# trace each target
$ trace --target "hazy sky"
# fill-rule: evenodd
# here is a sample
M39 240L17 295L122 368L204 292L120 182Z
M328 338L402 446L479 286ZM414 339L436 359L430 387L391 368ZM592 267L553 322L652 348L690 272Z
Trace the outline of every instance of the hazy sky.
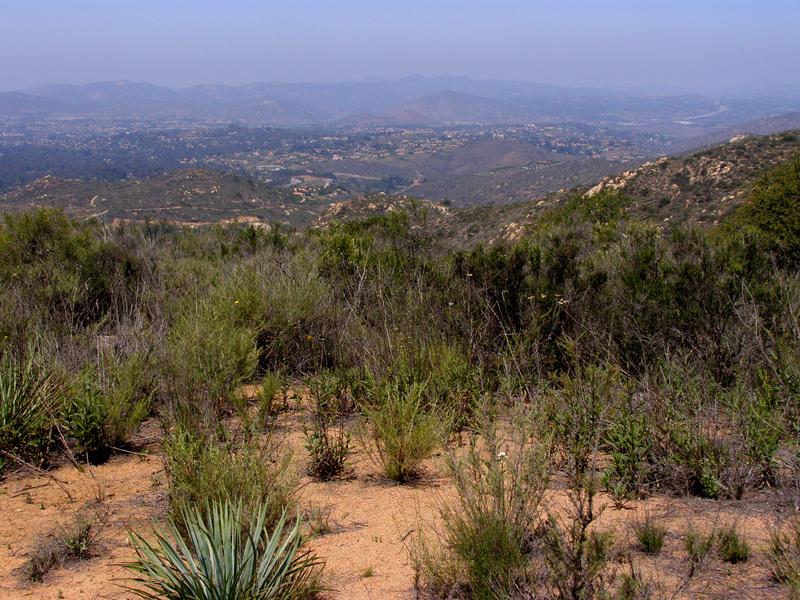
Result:
M445 73L484 79L511 79L574 86L623 86L660 83L705 90L717 88L741 89L780 85L800 86L800 2L796 0L629 0L507 0L444 2L440 0L407 0L400 2L353 0L229 0L225 2L197 0L0 0L0 92L49 83L82 83L124 79L181 88L198 83L238 84L261 81L342 81L378 76L394 79L412 74L435 76Z

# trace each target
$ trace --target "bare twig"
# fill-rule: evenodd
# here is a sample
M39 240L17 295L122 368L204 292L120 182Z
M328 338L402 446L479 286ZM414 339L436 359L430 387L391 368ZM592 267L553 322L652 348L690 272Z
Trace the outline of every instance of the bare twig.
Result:
M40 474L54 481L62 490L73 503L74 499L65 486L68 482L63 481L48 472L25 461L14 455L0 449L0 453L23 466L27 467Z

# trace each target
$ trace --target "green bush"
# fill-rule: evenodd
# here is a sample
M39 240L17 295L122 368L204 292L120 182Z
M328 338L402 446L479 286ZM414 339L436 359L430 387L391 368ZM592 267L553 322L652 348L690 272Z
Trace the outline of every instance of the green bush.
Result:
M145 273L135 247L130 247L104 230L101 236L97 224L69 220L60 209L40 209L36 211L16 214L6 214L0 228L0 256L4 257L0 270L0 281L17 292L18 308L28 314L33 322L45 322L49 327L64 332L102 322L111 313L121 316L134 301L135 291L144 278Z
M421 463L433 453L435 449L441 445L446 435L448 415L437 415L431 407L426 407L425 398L425 386L421 383L414 383L409 386L399 385L394 382L380 386L375 404L364 409L369 437L367 448L370 454L388 478L400 482L408 482L417 475Z
M595 479L591 474L574 481L573 486L568 492L569 506L568 511L550 512L541 532L543 557L547 570L546 580L561 599L574 600L608 596L613 583L613 574L609 572L608 565L613 556L614 535L612 531L602 531L594 525L603 512L603 507L598 507L595 502L597 492Z
M235 499L240 502L245 516L251 515L257 506L261 510L267 510L266 522L269 527L275 524L284 508L293 506L296 489L296 475L289 467L290 454L282 454L272 438L265 440L248 438L220 443L209 436L200 437L178 425L164 441L164 451L166 455L166 471L169 478L169 495L170 511L175 522L180 526L185 512L189 510L197 510L213 502L231 502Z
M552 440L554 456L573 486L583 485L583 481L590 473L608 426L607 415L613 405L619 403L619 397L624 391L625 383L618 370L609 365L602 367L584 365L576 357L573 373L560 375L556 379L557 386L548 389L542 416L535 424L542 439Z
M309 472L312 476L322 480L327 480L343 473L350 448L350 434L345 429L344 419L348 410L346 396L347 392L342 381L335 375L327 372L319 375L311 380L308 385L312 404L312 422L310 426L304 423L305 447L309 454Z
M733 523L720 529L717 533L717 546L719 555L722 560L734 564L747 561L750 554L749 544L741 535Z
M176 422L202 430L232 409L231 400L245 380L254 375L258 356L254 335L248 328L234 325L220 306L203 304L195 310L185 310L171 330L166 346L163 367L165 371L161 389L162 400L169 418ZM228 310L234 311L235 300L230 298Z
M661 550L667 533L667 528L657 522L648 511L643 518L634 520L632 527L641 549L644 553L652 555L658 554Z
M754 183L749 202L741 206L736 218L743 224L755 226L775 241L783 258L791 265L797 265L800 260L800 200L800 153L791 160L781 165L762 176Z
M645 415L639 412L635 414L631 411L624 410L617 414L614 424L606 431L603 447L609 452L611 460L603 475L603 483L616 500L622 501L644 493L650 476L652 457L652 443L650 429Z
M110 441L106 428L106 424L108 417L107 410L99 390L91 388L87 381L87 386L72 398L66 409L66 428L68 432L77 442L77 449L81 455L85 456L89 462L97 464L103 462L108 458L110 451Z
M110 353L100 356L99 367L89 366L84 369L69 395L69 400L65 408L65 423L67 431L76 441L78 451L93 463L103 462L110 454L112 448L123 446L149 413L151 392L146 393L147 385L141 379L146 367L136 353L123 361Z
M125 586L130 593L148 600L164 599L175 600L258 600L262 599L291 600L307 596L312 590L312 578L320 563L314 556L300 549L306 540L299 514L293 527L285 532L286 514L285 509L272 528L268 524L272 509L266 506L254 506L248 519L241 504L226 501L207 505L197 513L187 507L183 509L180 528L175 520L169 520L165 526L155 525L154 541L149 541L150 536L131 531L130 539L137 556L135 560L123 565L135 575L131 579L140 586Z

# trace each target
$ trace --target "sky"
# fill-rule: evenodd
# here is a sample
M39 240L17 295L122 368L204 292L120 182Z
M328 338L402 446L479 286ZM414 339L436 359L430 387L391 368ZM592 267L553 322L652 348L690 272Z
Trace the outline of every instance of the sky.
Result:
M53 83L83 84L97 81L124 80L152 83L178 89L201 83L240 84L268 81L339 82L375 76L393 79L415 74L431 77L445 74L483 79L505 79L561 85L621 88L660 85L701 92L745 92L785 86L800 89L800 3L796 0L648 0L506 0L445 2L440 0L406 0L400 3L377 0L226 0L0 0L0 92Z

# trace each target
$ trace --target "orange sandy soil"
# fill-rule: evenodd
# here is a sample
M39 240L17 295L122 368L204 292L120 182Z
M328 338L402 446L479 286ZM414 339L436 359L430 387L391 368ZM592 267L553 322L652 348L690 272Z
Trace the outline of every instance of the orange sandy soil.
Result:
M138 433L150 441L139 445L136 450L148 449L153 455L117 454L104 464L80 472L69 463L50 472L61 484L41 475L17 471L0 483L0 599L38 598L80 600L135 597L114 582L127 574L117 563L133 556L126 531L133 525L144 529L151 520L166 516L166 480L157 439L151 437L159 430L152 421ZM654 586L654 598L786 598L787 589L773 582L765 552L776 517L774 493L760 493L741 502L654 497L618 511L605 496L598 503L608 505L597 526L601 529L613 528L618 547L628 551L634 566ZM384 479L356 441L350 456L348 476L328 484L300 477L299 503L316 528L324 531L310 544L325 564L323 582L331 591L324 594L331 599L376 600L415 597L414 576L408 549L420 531L431 532L436 525L439 506L453 498L453 490L441 468L441 458L433 457L425 464L425 476L414 485L397 485ZM88 508L104 515L105 525L98 535L91 559L68 563L48 573L41 584L25 581L23 567L38 546L56 533L58 523L68 524L79 510ZM702 529L735 521L751 546L751 557L745 564L731 565L713 557L702 563L698 573L682 588L688 565L681 535L692 525ZM648 510L670 529L662 553L650 558L638 550L629 523ZM305 460L299 414L295 411L281 430L295 447L298 469ZM554 490L547 501L552 512L564 508L565 493Z

